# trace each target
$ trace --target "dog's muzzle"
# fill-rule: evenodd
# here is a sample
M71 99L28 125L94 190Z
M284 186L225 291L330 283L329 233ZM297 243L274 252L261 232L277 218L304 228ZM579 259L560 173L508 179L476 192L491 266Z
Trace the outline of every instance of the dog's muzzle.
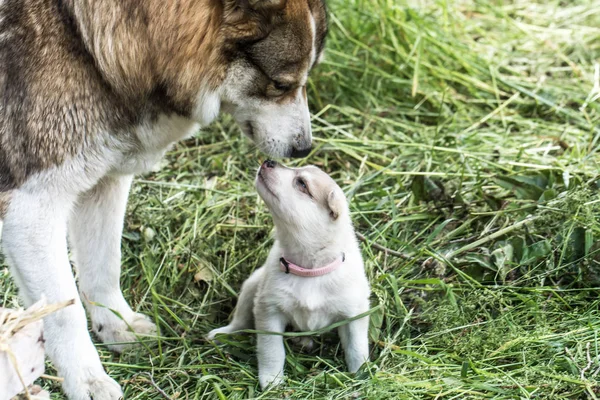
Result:
M312 146L309 146L309 147L302 149L299 150L295 148L293 148L291 154L289 155L293 158L303 158L307 157L310 153L312 149Z

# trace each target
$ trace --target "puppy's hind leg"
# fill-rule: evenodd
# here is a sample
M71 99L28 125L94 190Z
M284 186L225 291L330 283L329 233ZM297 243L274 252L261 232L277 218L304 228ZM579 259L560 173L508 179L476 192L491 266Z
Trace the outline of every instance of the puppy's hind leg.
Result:
M93 188L79 197L69 225L69 236L79 277L79 287L83 302L87 306L92 322L92 329L97 336L113 350L122 351L128 343L136 341L136 333L142 335L156 333L156 327L147 317L132 310L124 298L120 286L121 256L121 239L123 222L129 189L132 181L132 176L105 177ZM117 311L123 319L117 316L111 310Z
M119 385L107 376L88 333L85 312L80 301L68 258L66 235L67 220L74 198L57 190L47 191L34 186L35 182L27 187L14 192L4 220L3 251L12 270L17 271L21 295L30 303L37 301L44 295L48 303L55 303L75 299L75 304L44 317L44 332L46 350L60 376L64 377L63 388L69 400L89 400L91 396L96 400L118 400L122 395Z
M226 334L246 329L251 329L253 326L253 314L254 302L259 283L262 278L263 272L263 267L257 270L243 283L234 314L233 318L230 324L226 326L212 330L206 335L206 339L210 340L214 339L217 334Z

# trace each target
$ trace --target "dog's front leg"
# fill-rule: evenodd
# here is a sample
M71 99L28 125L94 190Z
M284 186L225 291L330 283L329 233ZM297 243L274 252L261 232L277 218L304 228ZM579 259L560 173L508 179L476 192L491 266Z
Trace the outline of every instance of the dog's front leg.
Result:
M75 264L79 272L79 287L82 299L91 315L92 328L96 335L113 350L122 351L128 342L136 341L136 337L129 327L137 334L154 334L156 327L144 315L134 312L124 298L120 286L121 256L121 239L124 215L130 186L132 180L132 176L111 176L103 179L93 188L79 197L69 225L69 236L73 249ZM117 316L111 310L117 311L123 319Z
M276 386L283 382L284 375L285 353L283 336L275 334L257 334L257 352L259 375L259 382L262 389L270 385ZM255 325L257 330L279 333L284 333L287 322L285 316L278 311L264 307L260 303L256 303L254 311L255 319Z
M367 361L369 356L368 339L369 317L365 317L351 322L338 328L338 332L344 351L348 370L353 373L357 371L363 363ZM367 306L357 313L358 314L368 311L368 303Z
M119 385L107 376L88 333L85 312L79 298L68 258L67 245L67 220L75 198L58 191L47 191L28 187L13 192L10 204L5 217L3 232L3 249L10 267L15 273L22 297L29 305L44 296L49 304L74 299L76 304L67 307L44 318L44 334L46 350L58 372L64 378L63 387L69 399L76 400L116 400L122 395Z

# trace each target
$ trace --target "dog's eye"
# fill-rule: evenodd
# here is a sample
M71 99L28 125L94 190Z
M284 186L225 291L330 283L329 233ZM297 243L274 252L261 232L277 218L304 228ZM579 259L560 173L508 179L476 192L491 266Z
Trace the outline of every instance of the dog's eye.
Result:
M308 188L306 183L305 180L301 178L297 178L296 183L300 191L301 191L308 194Z
M292 84L282 82L274 80L273 82L273 86L276 90L284 93L290 91L292 88Z
M271 83L267 86L266 91L267 96L274 97L281 97L287 94L292 92L297 86L294 82L286 82L273 79Z

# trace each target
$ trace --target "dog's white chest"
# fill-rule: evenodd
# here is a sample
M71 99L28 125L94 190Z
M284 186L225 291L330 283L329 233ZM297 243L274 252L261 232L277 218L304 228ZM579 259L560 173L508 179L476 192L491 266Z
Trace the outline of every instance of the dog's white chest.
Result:
M320 309L314 310L309 310L305 308L298 308L290 314L292 324L294 328L303 331L314 331L325 327L335 322L334 314L329 310L324 310Z
M291 291L284 294L280 302L280 307L295 328L302 331L311 331L320 329L329 325L334 322L339 315L338 304L340 300L338 296L332 296L328 293L319 285L310 285L308 281L300 287L294 287Z
M177 141L190 136L199 129L199 124L186 118L178 116L170 116L162 115L155 121L147 121L136 127L134 133L136 145L122 153L114 169L115 172L123 174L136 174L146 172L152 169L162 158L170 146Z

